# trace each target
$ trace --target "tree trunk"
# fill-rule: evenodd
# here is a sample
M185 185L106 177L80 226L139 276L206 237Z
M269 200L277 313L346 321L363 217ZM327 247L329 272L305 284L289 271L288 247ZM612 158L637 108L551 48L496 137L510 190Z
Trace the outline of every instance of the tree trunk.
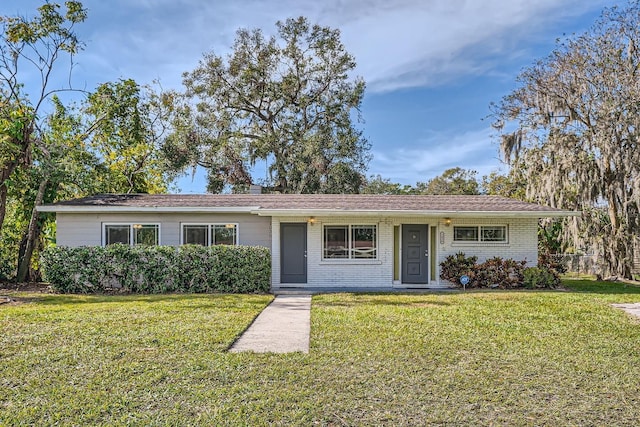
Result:
M8 188L7 188L6 184L2 183L1 185L0 183L0 233L1 233L4 220L6 213L6 208Z
M0 172L0 231L1 233L6 214L6 210L8 194L8 187L7 182L13 172L17 166L17 162L9 162Z
M31 260L36 243L40 233L39 212L37 211L37 207L42 204L46 187L49 181L48 179L44 179L39 186L31 216L24 241L25 243L19 254L19 263L16 278L16 282L26 282L31 263Z
M25 130L23 142L18 141L22 147L20 152L17 157L7 163L0 171L0 231L1 233L6 213L6 207L8 195L8 187L7 183L12 174L18 167L20 165L30 164L30 156L31 130Z

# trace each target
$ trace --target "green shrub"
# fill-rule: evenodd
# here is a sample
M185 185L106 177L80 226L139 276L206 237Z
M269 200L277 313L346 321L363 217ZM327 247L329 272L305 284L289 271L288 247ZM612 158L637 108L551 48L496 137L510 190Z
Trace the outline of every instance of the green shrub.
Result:
M538 266L547 269L554 270L558 273L566 273L568 269L566 262L553 257L552 254L541 252L538 257Z
M521 287L523 282L523 272L526 261L516 261L512 259L503 259L498 257L488 259L482 263L474 266L471 281L471 287L487 287L512 288Z
M178 247L166 246L132 246L117 244L104 247L52 247L44 251L41 258L44 277L57 292L70 293L93 293L119 289L127 292L144 293L188 292L217 292L240 293L268 292L270 287L271 267L269 249L262 247L236 246L219 246L207 247L188 245Z
M530 267L523 270L523 283L526 288L556 288L560 283L560 278L558 273L553 269L545 267Z
M459 252L454 255L450 255L440 264L441 270L440 277L451 282L461 286L459 279L463 275L469 276L470 281L465 287L472 288L490 287L511 288L523 287L523 272L525 268L526 261L518 261L511 259L503 259L499 257L495 257L487 260L481 264L477 264L477 257L473 256L467 257L463 252Z
M448 256L440 265L441 269L440 274L440 278L461 286L460 280L461 275L468 275L470 278L473 274L473 269L477 261L477 256L466 257L463 252L459 252L454 255Z

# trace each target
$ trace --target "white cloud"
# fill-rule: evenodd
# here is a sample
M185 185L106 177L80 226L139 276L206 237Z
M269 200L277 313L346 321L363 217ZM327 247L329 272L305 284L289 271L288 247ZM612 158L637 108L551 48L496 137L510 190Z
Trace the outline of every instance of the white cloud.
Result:
M373 150L373 158L368 171L371 176L379 174L393 182L412 185L419 181L426 181L441 174L447 169L457 167L478 171L478 178L504 166L502 162L498 159L496 146L491 136L492 128L483 128L455 134L448 132L432 132L410 148L404 147L393 149L386 149L384 152Z
M447 81L461 75L482 72L493 66L487 59L499 53L508 55L518 42L540 35L551 23L584 13L597 5L603 6L604 1L585 1L573 0L562 2L554 0L513 0L463 1L431 0L431 1L397 2L395 7L379 8L344 24L343 31L347 45L354 52L360 66L359 71L369 83L369 88L374 91L387 91L404 87L429 86Z
M344 43L358 63L357 73L365 78L370 92L385 92L401 88L437 85L463 75L492 72L497 55L518 55L517 43L539 36L554 22L564 21L609 3L605 0L569 0L562 2L555 0L489 0L481 1L444 0L327 0L320 2L313 0L218 0L212 1L190 0L150 0L105 2L101 0L86 0L84 4L91 11L82 31L89 35L89 47L80 59L89 68L92 62L105 75L126 76L145 82L159 77L171 87L179 86L182 72L193 69L204 52L214 50L219 54L229 52L238 27L261 28L266 34L273 33L275 21L305 14L313 22L341 29Z

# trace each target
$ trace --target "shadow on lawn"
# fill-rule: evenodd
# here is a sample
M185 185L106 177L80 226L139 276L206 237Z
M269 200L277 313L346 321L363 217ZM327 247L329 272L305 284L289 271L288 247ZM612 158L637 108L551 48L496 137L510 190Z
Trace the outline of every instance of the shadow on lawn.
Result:
M632 294L636 295L640 294L640 286L634 284L622 282L614 282L590 280L577 280L565 279L562 283L569 291L574 292L594 293L611 295L612 294Z
M361 294L353 293L344 295L349 295L349 298L340 298L339 302L331 299L324 299L314 300L313 304L318 306L329 307L352 307L362 305L396 306L421 308L433 306L449 306L451 303L434 298L434 294L425 295L421 295L406 293L365 293Z
M36 302L40 305L50 305L54 306L59 305L77 304L81 305L92 304L98 304L147 303L149 304L175 302L177 304L187 304L190 309L196 309L213 308L217 309L232 308L248 304L245 294L204 294L194 294L117 294L113 295L105 294L53 294L33 295L20 296L20 299L26 302ZM211 303L211 299L218 300L222 299L224 302Z

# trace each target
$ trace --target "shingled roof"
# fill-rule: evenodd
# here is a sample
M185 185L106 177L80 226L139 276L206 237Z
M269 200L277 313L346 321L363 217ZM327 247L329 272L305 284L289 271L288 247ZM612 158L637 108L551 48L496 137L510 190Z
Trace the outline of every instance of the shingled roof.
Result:
M348 213L365 212L414 213L429 214L480 213L525 214L542 217L569 216L577 213L498 196L472 195L407 195L309 194L165 194L158 195L139 194L103 194L40 206L39 210L45 212L145 212L154 211L169 212L173 211L210 212L220 211L233 212L250 212L258 214L315 213L327 213L336 212Z

